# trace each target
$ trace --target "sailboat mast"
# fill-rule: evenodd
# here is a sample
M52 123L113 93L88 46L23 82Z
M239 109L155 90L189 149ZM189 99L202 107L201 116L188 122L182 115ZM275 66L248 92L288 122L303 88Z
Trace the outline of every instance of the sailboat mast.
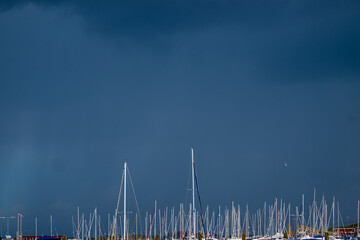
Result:
M195 176L194 163L194 159L193 148L191 148L192 160L192 189L193 205L193 228L194 236L196 233L196 216L195 199L195 179L193 178L195 178L194 174Z
M335 228L335 197L333 197L333 204L332 209L333 207L333 214L332 212L333 216L333 235L335 235L335 230L334 232Z
M123 217L124 232L123 239L125 240L126 238L126 196L127 198L126 193L126 176L127 168L127 164L125 161L124 168L124 219Z

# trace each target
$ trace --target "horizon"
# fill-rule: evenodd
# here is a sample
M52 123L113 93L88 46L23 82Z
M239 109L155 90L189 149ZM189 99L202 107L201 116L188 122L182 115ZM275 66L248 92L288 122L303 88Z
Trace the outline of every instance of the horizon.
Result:
M308 210L307 206L312 207L313 203L316 198L316 205L323 205L322 201L325 200L330 207L328 208L329 212L329 216L328 219L330 228L337 227L342 227L355 224L357 223L357 216L351 217L342 215L341 204L334 195L330 199L329 196L319 195L316 188L314 187L310 198L305 196L305 193L299 196L298 202L295 206L294 203L286 202L286 199L274 197L273 201L264 201L263 205L248 210L250 214L255 214L255 212L260 211L260 214L264 215L264 203L267 208L271 206L275 206L275 203L278 208L282 205L278 203L283 202L287 212L291 204L290 212L294 215L295 208L298 208L299 214L299 220L301 217L302 205L301 207L302 196L304 195L304 201L305 225L308 225L309 221L311 222L312 214L312 209ZM69 238L76 238L76 234L63 233L63 232L56 230L55 223L55 216L49 212L47 221L45 220L48 229L42 225L39 229L39 222L40 218L36 216L33 220L33 224L38 223L34 225L33 234L26 234L26 232L32 233L28 228L25 233L23 229L23 236L61 236L65 235ZM74 211L70 218L72 219L72 229L77 226L76 220L79 215L80 223L83 218L90 223L90 219L94 219L94 212L96 208L100 218L101 217L110 217L110 222L103 222L100 227L103 231L100 236L109 236L109 233L102 229L107 229L111 228L108 224L112 224L114 215L110 212L101 215L101 208L98 208L98 206L94 206L93 209L88 209L87 208L88 212L83 212L80 206L73 206ZM245 224L246 217L244 213L246 209L250 204L246 201L244 205L233 200L227 204L223 205L211 206L208 204L204 204L202 200L202 206L205 207L202 211L203 216L207 207L210 213L214 212L215 214L219 214L219 207L221 210L221 214L222 218L225 217L226 211L231 209L231 205L233 204L236 210L240 207L240 210L243 214L241 221ZM155 201L157 206L157 211L162 211L162 213L165 213L165 209L168 209L170 214L170 212L173 207L175 211L175 215L179 215L179 204L183 204L185 212L189 209L188 205L191 204L191 197L189 192L191 191L191 165L190 168L187 187L185 191L186 193L185 201L178 202L177 206L175 205L170 206L166 205L162 201L162 206L159 206L159 201L154 198L153 205ZM138 214L138 228L139 231L137 235L146 235L148 230L144 228L145 221L146 216L150 218L150 214L155 214L153 209L142 210L140 205L140 212L138 212L138 209L133 206L129 212L128 217L131 222L131 226L135 224L134 213ZM129 200L137 203L136 197L136 193L132 192L134 189L130 173L129 172L128 188L131 196L126 198L129 205ZM123 174L121 178L121 183L119 195L122 197L120 200L120 210L123 206ZM335 199L335 223L330 215L332 212L332 203ZM13 220L13 226L9 229L16 229L16 221L19 221L19 215L24 216L20 213L16 213L16 219ZM198 193L196 190L195 196L196 208L200 215ZM120 220L120 228L121 226L121 220L123 217L123 212L119 211L118 219ZM354 211L356 215L359 198L354 205ZM51 221L53 225L53 234L51 234ZM336 207L338 203L340 212L338 214L338 210ZM291 228L294 228L295 223L291 223ZM116 204L114 204L114 210L116 210ZM297 226L301 226L303 224L299 223ZM16 236L14 231L12 236ZM128 235L134 235L134 233L130 234ZM25 222L29 225L28 221ZM90 215L90 217L85 217ZM35 234L37 229L37 234ZM76 210L79 209L79 212ZM38 230L41 229L41 232ZM142 216L142 220L140 219ZM2 231L4 233L3 228Z

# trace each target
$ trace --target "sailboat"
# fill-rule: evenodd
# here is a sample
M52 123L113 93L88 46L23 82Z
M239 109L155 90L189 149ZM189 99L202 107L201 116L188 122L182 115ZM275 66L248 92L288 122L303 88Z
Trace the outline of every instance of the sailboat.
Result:
M126 182L127 164L125 161L124 166L123 174L124 188L124 208L123 225L124 223L123 230L123 240L126 240L127 236L126 229L126 220L127 222L126 215L126 193ZM121 191L122 190L120 190L116 208L115 211L113 223L111 238L111 240L113 240L117 239L116 232L117 221L117 217L119 209L119 205L120 201ZM121 189L121 187L119 188Z
M117 235L117 219L119 211L119 207L122 189L122 185L123 187L123 223L122 221L123 226L122 231L123 229L122 236L121 240L125 240L129 239L129 220L127 214L130 212L127 212L127 177L129 177L131 188L133 192L137 211L139 211L139 206L138 206L135 193L134 188L130 174L129 170L128 169L126 161L124 164L123 175L116 207L111 232L111 240L113 240L118 239ZM137 214L136 216L136 230L137 228ZM137 236L137 229L136 231L135 239Z
M191 148L192 164L192 220L193 226L192 233L190 237L190 239L196 239L196 214L195 197L195 174L194 157L193 148Z
M199 232L201 235L203 231L202 226L202 217L201 215L200 230L201 231L197 231L197 215L195 197L195 182L197 183L195 168L194 157L194 151L192 147L191 150L191 157L192 165L191 163L192 169L192 204L190 204L190 208L188 222L189 220L188 229L188 233L186 239L191 240L197 240L198 238L197 233ZM183 231L181 238L181 239L185 239L184 238L185 233ZM209 239L216 240L218 239L212 238L206 238ZM196 188L197 192L198 192L198 187ZM199 196L199 200L200 202L200 198ZM201 211L201 207L200 205L200 209Z

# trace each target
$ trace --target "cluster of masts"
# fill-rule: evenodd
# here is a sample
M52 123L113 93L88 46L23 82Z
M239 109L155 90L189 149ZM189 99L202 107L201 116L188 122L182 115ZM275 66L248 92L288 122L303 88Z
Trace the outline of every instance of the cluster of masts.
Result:
M146 212L144 229L141 223L141 216L135 196L137 211L134 221L130 221L126 203L127 196L126 187L127 175L129 175L132 188L134 190L126 162L125 164L115 213L111 219L108 214L108 229L107 234L103 234L101 230L100 218L97 214L97 208L87 221L83 214L80 220L78 211L78 225L73 222L75 238L90 240L94 236L95 240L100 236L109 240L120 239L124 240L131 239L161 240L174 239L218 239L268 239L294 237L305 239L312 239L317 235L324 236L332 228L331 235L333 239L341 233L335 231L335 227L344 226L340 211L339 204L334 197L330 206L323 196L318 204L316 197L316 189L314 189L314 199L306 212L305 207L304 195L302 195L301 207L291 208L290 203L286 204L282 199L277 199L271 204L264 203L263 207L251 213L247 204L245 210L241 210L240 205L236 205L232 202L231 208L219 208L211 212L208 205L203 213L201 206L194 161L193 149L191 149L192 163L192 203L180 203L179 208L171 207L166 207L162 210L158 207L156 200L153 213ZM119 215L119 206L122 189L124 194L123 203L123 212ZM199 210L196 209L195 196L197 192L199 203ZM358 216L357 223L359 223L359 210L360 204L358 200ZM359 226L357 226L357 236L359 233ZM188 210L184 209L189 206Z
M338 226L344 226L343 220L339 208L339 204L334 198L330 207L323 196L319 204L314 200L306 212L304 202L304 195L302 195L302 205L300 209L296 206L294 212L291 211L291 205L277 199L271 204L264 203L263 208L259 209L254 212L250 212L247 204L242 211L240 205L231 204L231 208L221 208L211 211L208 205L202 215L200 211L193 211L193 203L189 203L187 212L185 209L185 204L181 203L177 210L174 206L170 208L166 207L162 210L158 208L156 200L154 210L152 213L145 212L145 224L144 228L140 227L139 213L135 214L135 222L130 225L130 219L126 219L125 226L123 220L123 216L118 217L118 223L115 227L111 224L115 223L108 218L108 234L101 232L100 216L96 217L96 208L91 215L88 222L84 221L84 214L81 218L79 227L74 227L75 234L76 238L89 240L95 238L106 235L105 239L158 239L162 240L171 239L198 239L200 234L202 239L234 239L242 239L244 234L246 239L265 239L284 238L284 233L287 233L288 237L295 237L305 239L319 235L324 236L327 231L336 238L341 234L335 230ZM115 228L115 234L111 231Z
M211 211L208 205L203 212L195 168L193 149L191 149L192 165L192 203L180 203L178 207L165 207L162 211L157 205L157 200L152 213L146 212L144 218L144 227L131 178L126 162L124 166L116 208L113 217L108 214L107 229L105 233L97 207L89 214L89 218L77 208L77 219L72 218L73 226L73 235L75 239L90 240L179 240L187 239L192 240L200 239L221 240L226 239L230 240L251 239L265 240L295 237L304 240L323 240L325 235L335 240L341 234L337 226L344 226L340 211L339 203L333 198L330 206L323 195L319 203L316 199L316 192L315 188L312 202L305 211L305 198L302 194L301 206L292 207L281 199L276 199L272 204L264 203L263 207L251 213L247 204L244 209L232 202L231 208L226 208L219 207ZM132 190L137 213L131 215L127 208L127 182L129 182ZM22 236L22 215L18 213L18 224L17 237ZM360 203L358 199L357 223L356 234L359 240L359 215ZM123 193L123 211L120 213L120 200ZM35 234L37 237L37 217L35 223ZM52 216L50 216L51 230L52 237Z

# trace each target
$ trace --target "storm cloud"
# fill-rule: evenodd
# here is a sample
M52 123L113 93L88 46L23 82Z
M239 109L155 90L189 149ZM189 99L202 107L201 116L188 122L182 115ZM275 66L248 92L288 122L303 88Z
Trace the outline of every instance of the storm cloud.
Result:
M254 209L261 207L264 201L272 202L275 196L299 205L301 194L311 195L314 187L328 198L335 196L340 200L344 215L353 217L357 192L350 190L359 186L360 128L360 46L360 3L355 1L109 1L105 3L100 1L24 1L0 1L0 165L1 169L0 184L0 210L4 215L11 215L19 211L24 214L25 233L32 234L34 217L38 215L41 232L48 233L48 215L52 212L59 232L71 233L71 216L78 204L86 212L97 206L104 215L113 212L119 188L123 162L128 161L142 211L151 211L155 199L161 207L184 202L190 162L190 147L194 147L203 202L214 207L228 205L233 200Z

